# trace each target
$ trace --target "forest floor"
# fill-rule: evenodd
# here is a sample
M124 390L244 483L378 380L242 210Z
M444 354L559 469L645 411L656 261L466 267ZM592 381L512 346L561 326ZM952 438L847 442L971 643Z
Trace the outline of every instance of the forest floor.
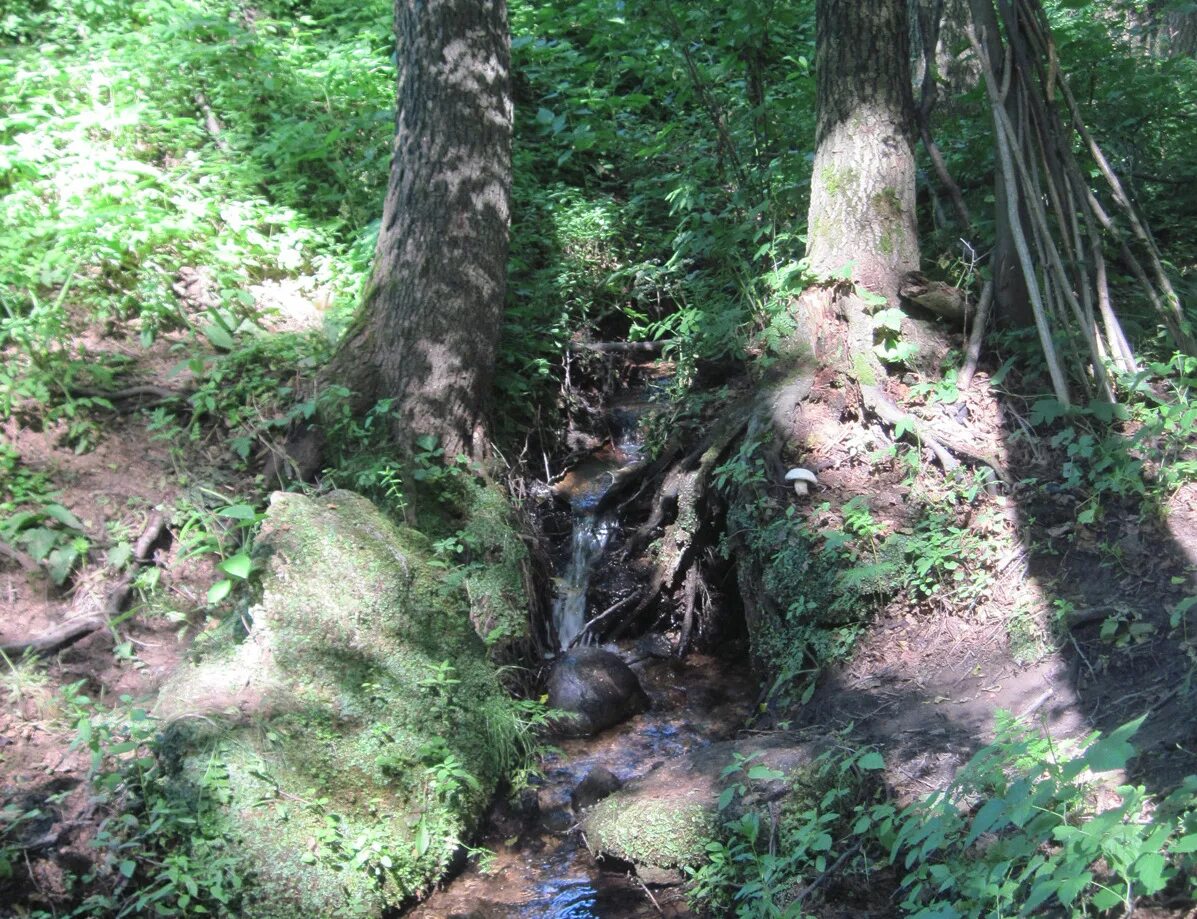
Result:
M955 418L966 405L970 438L997 446L1018 484L1003 496L984 496L961 509L954 525L975 538L978 556L952 588L927 597L898 593L872 620L848 662L825 673L808 705L769 716L779 729L852 729L854 737L884 750L890 785L904 801L943 787L974 751L992 739L998 709L1040 722L1054 738L1076 737L1145 715L1130 778L1159 793L1197 769L1197 710L1190 685L1197 659L1193 635L1170 621L1170 609L1192 589L1197 560L1197 484L1183 485L1164 507L1145 507L1138 498L1106 503L1103 515L1088 524L1077 523L1078 492L1028 483L1058 480L1061 454L1039 440L1006 436L1010 411L1002 408L982 380L951 409ZM0 555L0 645L20 644L72 620L84 595L102 594L120 579L110 552L135 541L156 509L168 522L136 582L125 613L64 649L41 659L0 661L0 801L11 815L38 809L40 815L6 831L24 849L20 896L29 907L50 907L67 899L68 877L86 872L100 815L87 785L91 754L78 740L77 723L94 705L150 701L196 634L218 621L205 595L219 575L211 541L224 525L215 510L267 490L262 479L230 462L230 432L216 423L192 436L146 409L101 416L88 450L72 447L67 421L48 427L21 413L3 424L3 439L19 458L21 481L39 481L45 496L70 511L81 527L67 535L87 540L86 560L61 590L42 571L28 572L14 559ZM803 510L814 529L837 520L850 500L864 497L882 535L908 526L915 496L907 470L866 461L881 434L843 423L837 394L816 385L805 416L808 443L819 444L804 460L819 470L820 489ZM188 384L176 371L181 356L194 357L195 342L165 335L147 350L134 339L95 339L78 343L94 351L125 355L124 381L178 389ZM928 464L912 486L933 491L943 476ZM17 891L0 879L0 903L15 903Z
M1108 731L1143 714L1148 716L1133 742L1138 752L1132 779L1160 792L1197 770L1197 708L1191 694L1197 651L1192 633L1170 620L1177 602L1194 592L1197 567L1197 485L1189 482L1173 494L1166 507L1150 507L1137 497L1108 502L1096 522L1078 523L1081 490L1054 486L1066 457L1043 441L1006 435L1014 411L995 400L983 374L950 410L953 416L967 418L969 441L996 447L1016 484L1002 495L981 495L970 504L958 504L954 526L976 558L962 557L947 588L925 597L898 592L871 622L848 662L825 673L810 702L792 715L799 726L853 726L857 736L882 747L894 765L890 782L907 798L943 787L978 747L992 739L997 710L1041 724L1052 738L1076 738L1094 730ZM824 448L813 451L821 479L811 523L832 523L851 499L865 496L878 527L875 539L908 527L914 490L923 498L943 487L938 469L928 469L913 482L902 470L861 463L861 446L831 436L842 427L835 398L821 398L817 386L804 422Z
M93 754L80 734L80 722L114 708L151 707L159 687L178 665L197 633L217 626L224 611L207 600L208 589L223 576L217 566L237 521L219 515L220 508L265 498L263 478L238 461L230 445L235 433L217 420L187 429L185 416L164 415L134 399L115 403L118 409L47 423L34 405L0 423L0 441L15 458L5 490L19 511L58 504L73 515L70 525L47 518L33 523L53 531L57 545L75 544L81 556L62 586L56 586L44 563L28 571L29 560L0 555L0 648L8 649L0 668L0 844L19 847L24 862L8 881L0 871L0 916L13 915L3 903L50 910L70 901L71 877L86 874L95 856L90 844L108 816L88 786ZM216 354L184 333L162 333L149 348L142 347L135 330L126 336L83 335L71 344L93 362L121 366L121 386L147 386L146 400L156 400L153 390L186 392L194 386L186 362ZM128 580L132 587L107 625L90 630L55 653L23 656L19 646L94 617L95 608ZM140 564L132 548L159 513L166 523Z

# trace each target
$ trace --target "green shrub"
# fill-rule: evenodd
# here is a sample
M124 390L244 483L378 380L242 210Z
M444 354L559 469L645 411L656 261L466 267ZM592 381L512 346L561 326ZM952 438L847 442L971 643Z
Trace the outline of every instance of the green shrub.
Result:
M1097 795L1095 782L1126 765L1135 752L1129 741L1143 718L1067 750L1007 716L999 719L998 739L978 752L947 789L900 809L883 799L877 779L885 763L876 751L826 753L805 773L790 777L791 793L778 820L752 808L724 825L722 833L707 844L708 862L693 873L693 897L712 912L747 917L801 917L817 880L830 870L851 874L869 871L868 863L888 859L896 875L900 910L916 919L996 919L1000 916L1050 914L1078 917L1123 910L1166 891L1197 898L1197 776L1190 776L1167 797L1153 797L1141 786L1124 784ZM737 786L733 771L726 798L735 800Z

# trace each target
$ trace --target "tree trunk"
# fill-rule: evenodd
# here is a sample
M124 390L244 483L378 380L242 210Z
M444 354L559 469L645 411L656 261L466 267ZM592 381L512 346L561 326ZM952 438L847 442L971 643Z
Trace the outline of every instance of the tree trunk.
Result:
M392 432L397 444L409 444L419 435L434 435L447 456L482 451L484 400L492 379L504 301L510 206L512 109L509 74L510 44L505 0L395 0L395 29L399 64L397 126L392 166L372 277L359 315L325 371L324 381L352 389L352 409L360 414L382 399L392 399Z
M850 0L818 0L816 73L818 102L817 147L812 179L807 255L814 271L831 275L851 263L851 279L896 306L901 276L918 268L919 253L915 212L915 166L907 7L905 0L878 0L866 4Z

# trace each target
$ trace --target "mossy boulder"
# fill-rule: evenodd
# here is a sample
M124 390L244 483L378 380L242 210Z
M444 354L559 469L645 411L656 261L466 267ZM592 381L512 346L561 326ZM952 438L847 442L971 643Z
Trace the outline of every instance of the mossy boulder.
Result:
M274 494L256 546L263 570L259 602L247 611L248 631L185 666L162 690L156 712L168 725L163 745L169 756L177 792L194 801L205 837L223 840L247 883L240 914L249 917L373 917L421 893L442 875L518 754L521 739L512 703L503 692L470 620L470 605L460 585L448 583L425 536L393 524L369 501L349 491L336 491L317 499L283 492Z
M466 507L466 516L461 528L461 541L475 562L465 568L465 584L470 606L470 617L476 632L485 640L492 660L503 663L518 659L530 638L529 597L531 590L531 563L528 548L520 531L509 498L497 485L470 479L464 491L463 503Z
M584 812L580 824L593 853L609 855L642 866L659 869L697 866L705 857L705 845L717 835L720 823L735 816L735 808L720 812L719 795L732 783L742 783L744 787L737 804L783 797L789 789L785 781L763 775L785 775L809 763L814 757L814 747L783 738L716 743L688 755L674 759L632 781ZM744 768L725 775L725 769L740 762Z

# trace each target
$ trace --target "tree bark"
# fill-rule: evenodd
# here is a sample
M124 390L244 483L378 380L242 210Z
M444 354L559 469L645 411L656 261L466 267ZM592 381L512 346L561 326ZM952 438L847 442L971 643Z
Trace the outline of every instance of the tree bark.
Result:
M914 110L911 89L906 0L879 0L866 4L851 0L819 0L816 10L816 80L818 104L817 141L809 211L807 256L815 272L832 275L851 262L851 279L896 305L901 277L918 268L919 254L915 210Z
M485 397L491 383L504 303L510 210L512 105L510 85L510 43L505 0L395 0L395 30L399 65L396 140L373 272L361 311L325 371L322 381L349 387L354 413L362 413L382 399L392 399L392 434L399 445L409 444L418 436L434 435L447 456L482 452Z

